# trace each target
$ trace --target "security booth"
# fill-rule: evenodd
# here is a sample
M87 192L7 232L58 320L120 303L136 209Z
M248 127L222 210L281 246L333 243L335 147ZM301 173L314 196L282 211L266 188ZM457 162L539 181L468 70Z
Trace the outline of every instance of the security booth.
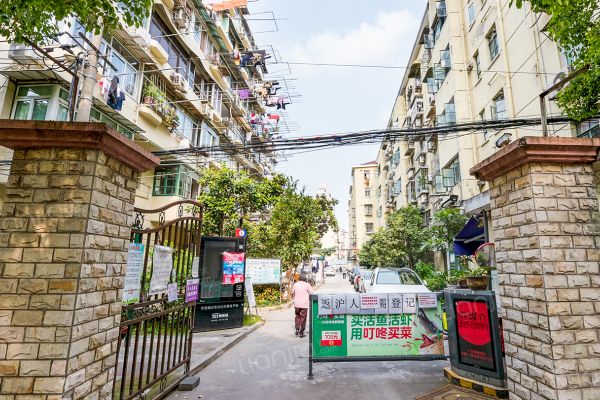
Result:
M451 370L454 374L447 371L447 377L465 378L481 385L491 385L497 388L506 388L506 373L501 320L498 316L495 292L490 290L477 291L467 290L446 290L444 292L448 326L448 342ZM508 398L503 396L498 396L501 391L497 391L497 398Z
M200 293L196 308L194 331L198 332L243 327L244 297L245 253L245 237L206 237L202 236L200 250L199 276L200 282Z

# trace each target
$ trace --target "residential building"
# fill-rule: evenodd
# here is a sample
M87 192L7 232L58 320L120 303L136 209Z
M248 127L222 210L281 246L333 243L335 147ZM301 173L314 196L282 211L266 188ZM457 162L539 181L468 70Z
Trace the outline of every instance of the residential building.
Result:
M349 259L355 261L363 244L368 241L370 237L375 231L375 210L377 196L380 194L376 185L378 168L376 160L367 163L352 167L349 204L348 208L349 218Z
M123 25L105 34L100 48L101 56L90 121L105 123L150 151L163 151L160 167L140 175L136 206L146 209L154 209L176 200L195 198L199 190L197 181L204 168L221 165L263 176L270 173L275 163L274 155L267 145L259 151L232 151L234 147L241 148L250 143L267 143L277 128L276 123L268 123L265 101L271 87L277 84L266 79L265 52L258 49L247 21L248 9L244 6L217 12L209 10L198 0L156 0L149 16L139 28ZM0 43L1 70L0 119L68 120L71 75L38 51L33 51L29 46L12 43ZM84 54L88 46L79 35L91 36L75 17L59 23L60 35L52 46L52 56L65 64L74 64L80 54ZM12 152L0 148L0 168L10 161ZM2 202L5 175L0 173L0 207ZM172 149L191 150L180 154L168 154ZM113 93L110 86L118 82L118 89Z
M473 0L441 1L429 0L410 57L388 124L388 129L445 127L467 122L540 117L539 94L570 71L570 62L544 31L548 21L548 16L533 13L526 1L521 9L510 6L511 0ZM489 207L488 185L469 175L469 168L498 150L497 141L509 142L525 136L541 136L541 127L526 127L514 129L482 129L442 135L432 130L430 134L397 136L392 134L381 143L378 159L378 168L384 170L375 186L388 189L388 197L378 205L385 212L387 203L394 206L391 210L410 204L418 205L428 223L436 209L449 206L459 206L468 215L481 216ZM599 134L598 120L584 123L550 127L550 136L590 136ZM557 115L562 112L550 95L547 105L548 115ZM473 246L487 238L474 238Z

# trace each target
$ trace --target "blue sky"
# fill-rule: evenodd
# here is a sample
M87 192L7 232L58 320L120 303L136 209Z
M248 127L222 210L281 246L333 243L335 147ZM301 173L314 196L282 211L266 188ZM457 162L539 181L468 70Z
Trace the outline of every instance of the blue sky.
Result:
M257 14L273 10L279 28L278 32L254 34L259 45L271 45L279 51L282 59L291 62L397 65L406 66L425 6L426 0L378 0L374 1L338 0L259 0L249 3L250 19L268 18L268 14ZM302 94L299 103L288 106L289 118L300 125L292 136L306 136L385 128L403 75L404 69L375 69L293 65L290 84L294 86L292 92ZM360 145L292 155L278 165L279 170L299 180L313 194L320 184L326 184L333 197L340 201L335 211L341 227L347 230L347 206L351 167L375 159L378 145ZM251 21L254 32L274 29L273 21ZM287 67L281 65L269 66L270 71L281 71Z

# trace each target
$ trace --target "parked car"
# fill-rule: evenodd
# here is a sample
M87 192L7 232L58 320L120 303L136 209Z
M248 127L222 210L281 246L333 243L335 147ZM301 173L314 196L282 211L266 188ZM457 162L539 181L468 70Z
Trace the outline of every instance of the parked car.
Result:
M327 266L324 268L324 272L325 276L335 276L335 270L333 266Z
M362 293L366 293L366 291L365 286L369 284L373 274L373 271L369 270L366 270L362 275L359 280L359 285L358 292Z
M424 293L431 292L424 284L417 274L412 270L408 268L376 268L373 272L370 282L366 282L365 285L366 293Z

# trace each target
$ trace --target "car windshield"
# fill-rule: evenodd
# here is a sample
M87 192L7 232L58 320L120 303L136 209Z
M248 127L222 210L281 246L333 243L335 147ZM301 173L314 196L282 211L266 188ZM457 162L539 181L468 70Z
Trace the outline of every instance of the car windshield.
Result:
M377 284L392 284L415 285L420 285L422 284L415 273L410 271L392 271L386 270L384 271L380 271L377 276Z

